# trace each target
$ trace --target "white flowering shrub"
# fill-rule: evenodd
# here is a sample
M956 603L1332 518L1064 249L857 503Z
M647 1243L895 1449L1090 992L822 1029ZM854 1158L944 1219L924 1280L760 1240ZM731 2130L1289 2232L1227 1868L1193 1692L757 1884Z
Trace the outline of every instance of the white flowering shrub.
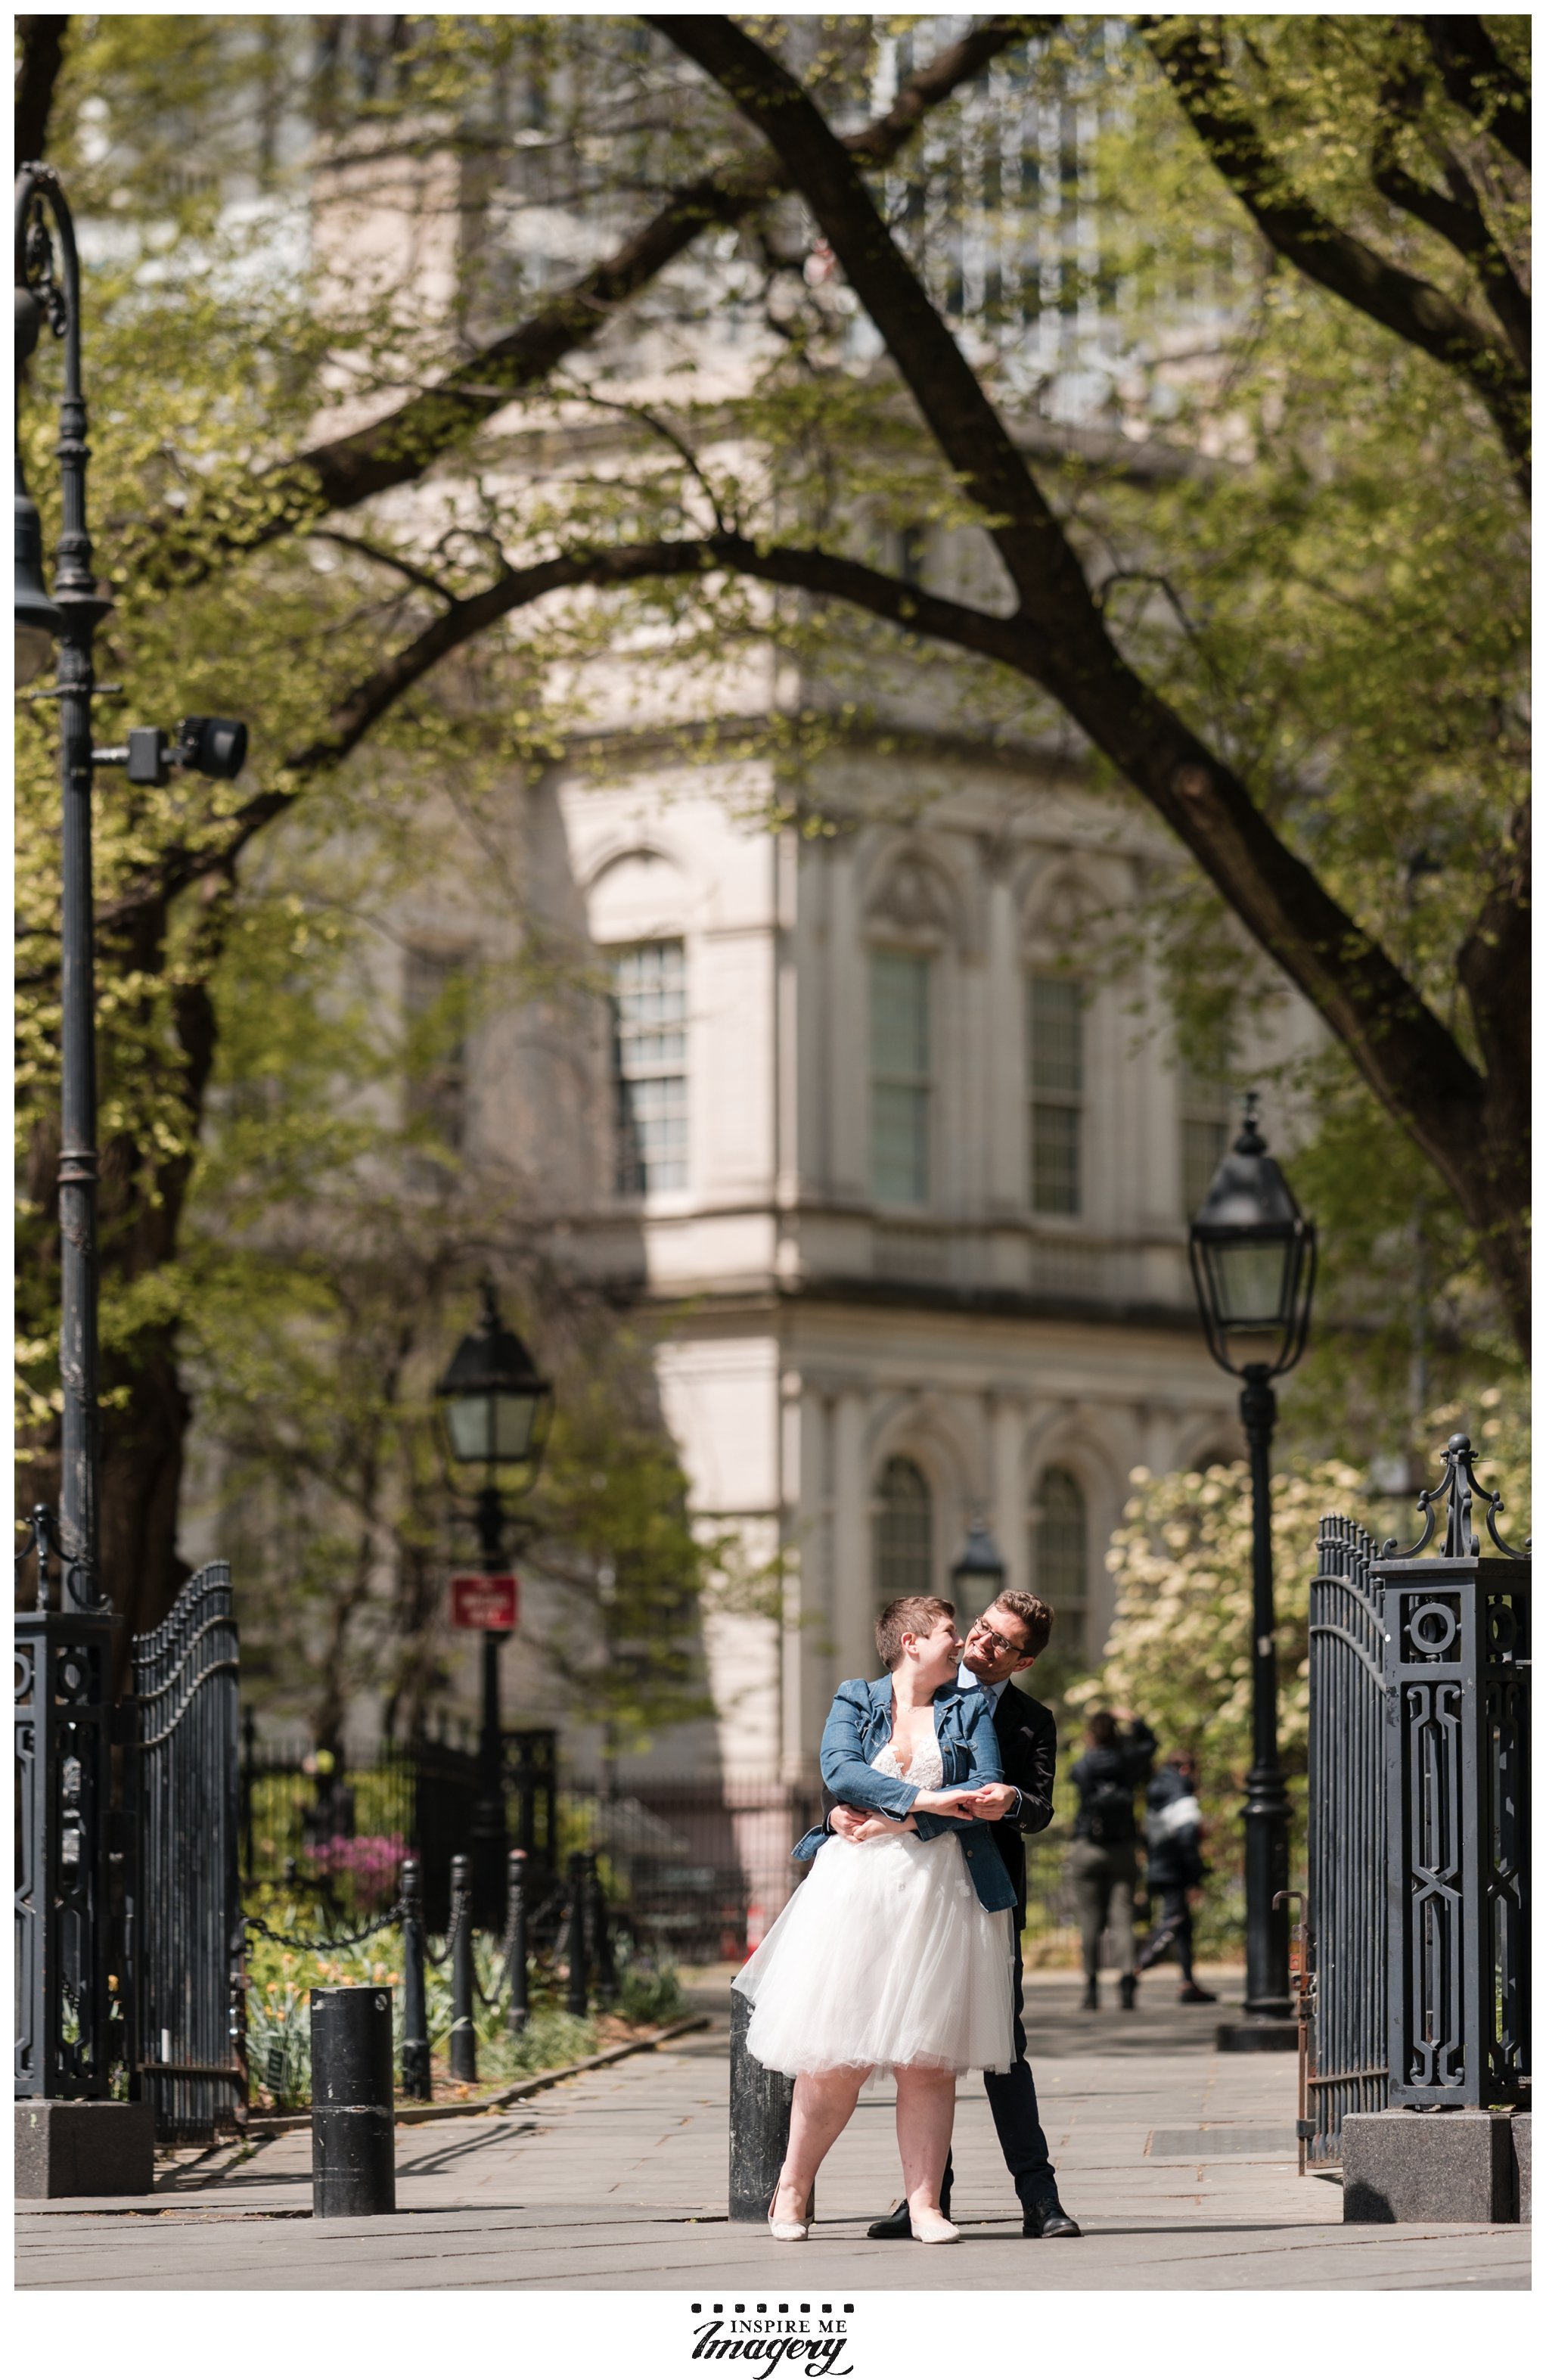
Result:
M1067 1700L1076 1713L1102 1707L1129 1708L1147 1720L1159 1737L1161 1753L1186 1746L1198 1756L1211 1874L1199 1913L1202 1940L1212 1949L1226 1949L1240 1922L1241 1794L1250 1760L1251 1501L1248 1466L1238 1463L1200 1472L1130 1475L1133 1493L1106 1556L1117 1587L1115 1617L1098 1672L1069 1689ZM1279 1745L1294 1806L1291 1873L1302 1882L1304 1779L1308 1741L1308 1609L1321 1515L1335 1512L1359 1521L1378 1542L1397 1533L1405 1546L1419 1534L1415 1504L1371 1494L1368 1472L1336 1460L1283 1471L1273 1481L1273 1536L1279 1688ZM1424 1439L1436 1452L1428 1478L1439 1479L1437 1452L1452 1431L1466 1428L1478 1450L1480 1482L1505 1494L1501 1533L1516 1546L1528 1535L1528 1415L1521 1391L1494 1388L1429 1415ZM1065 1755L1070 1762L1081 1749L1075 1728ZM1480 1509L1473 1517L1490 1551Z

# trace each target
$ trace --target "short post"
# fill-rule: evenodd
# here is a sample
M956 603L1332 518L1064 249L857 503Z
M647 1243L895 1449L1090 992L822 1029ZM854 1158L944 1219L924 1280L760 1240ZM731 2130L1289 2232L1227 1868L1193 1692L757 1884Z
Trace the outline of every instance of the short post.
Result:
M729 2218L732 2222L766 2222L787 2149L793 2090L791 2078L762 2067L745 2046L752 2010L743 1994L731 1990Z
M477 2046L474 2016L474 1947L471 1858L461 1853L453 1858L451 1870L453 2019L449 2046L449 2070L452 2080L469 2082L477 2081Z
M576 1851L569 1859L569 1922L567 1931L568 1982L566 2006L570 2014L584 2018L587 2011L586 1947L586 1854Z
M507 1856L507 1930L510 1996L507 2022L511 2035L523 2034L528 2022L529 1999L527 1916L525 1895L526 1851L515 1848Z
M392 1995L389 1989L368 1985L313 1989L310 1995L313 2215L321 2220L394 2212Z
M601 2007L610 2006L616 1996L617 1980L605 1892L597 1858L593 1852L586 1863L589 1895L591 1956L596 1976L598 2002Z
M401 2075L403 2095L407 2098L425 2101L431 2098L430 2056L426 2007L424 1921L420 1862L416 1855L404 1861L401 1882L404 1949L404 2030Z

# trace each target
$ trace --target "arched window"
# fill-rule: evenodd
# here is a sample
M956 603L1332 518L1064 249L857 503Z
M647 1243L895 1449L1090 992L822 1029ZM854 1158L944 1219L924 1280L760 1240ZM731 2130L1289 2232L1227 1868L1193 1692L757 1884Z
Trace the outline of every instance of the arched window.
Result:
M1057 1622L1057 1635L1063 1650L1084 1649L1089 1595L1087 1508L1079 1481L1064 1467L1051 1467L1043 1473L1032 1517L1032 1571L1035 1592L1053 1608Z
M932 1498L926 1480L912 1461L894 1456L884 1465L877 1483L874 1525L875 1597L881 1607L902 1597L934 1592Z

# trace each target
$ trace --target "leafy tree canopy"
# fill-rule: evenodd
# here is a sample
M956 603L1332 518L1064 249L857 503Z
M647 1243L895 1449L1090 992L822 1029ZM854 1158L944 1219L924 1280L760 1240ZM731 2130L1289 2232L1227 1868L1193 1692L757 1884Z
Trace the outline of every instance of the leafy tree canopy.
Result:
M94 18L67 20L57 74L25 20L19 99L87 224L94 528L117 604L101 655L133 719L239 709L258 731L239 785L102 786L99 861L111 1529L119 1574L167 1584L187 1401L178 1368L189 1181L236 1014L231 938L272 937L258 981L341 913L315 896L314 850L360 837L411 870L416 775L489 786L610 727L593 662L670 649L671 714L685 750L772 749L782 820L829 831L815 762L835 740L865 737L912 756L918 787L961 734L1017 752L1063 747L1166 832L1129 939L1155 948L1185 1030L1214 1045L1230 1002L1295 982L1328 1023L1337 1054L1306 1087L1326 1125L1314 1176L1330 1242L1351 1218L1375 1261L1342 1282L1346 1318L1405 1361L1405 1246L1424 1241L1432 1346L1505 1348L1524 1312L1525 984L1523 271L1528 34L1515 18L987 18L948 42L923 19ZM47 1415L57 905L49 715L27 710L19 742L23 1366L31 1415ZM47 511L52 354L42 355L22 412L28 471ZM798 690L768 716L743 665L773 638ZM383 206L407 226L383 260L356 226Z

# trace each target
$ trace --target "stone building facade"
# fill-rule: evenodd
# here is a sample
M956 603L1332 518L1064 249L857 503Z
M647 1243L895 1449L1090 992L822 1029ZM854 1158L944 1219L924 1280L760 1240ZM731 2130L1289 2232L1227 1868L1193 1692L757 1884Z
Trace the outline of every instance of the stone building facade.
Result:
M485 1156L520 1151L565 1257L652 1317L660 1398L705 1526L736 1532L755 1562L780 1564L782 1615L711 1621L705 1645L719 1718L664 1737L630 1774L698 1768L808 1782L834 1684L873 1669L876 1609L901 1591L942 1591L973 1516L988 1523L1012 1584L1033 1586L1056 1607L1060 1647L1096 1658L1112 1612L1105 1554L1136 1466L1190 1465L1238 1451L1234 1391L1203 1350L1186 1257L1186 1224L1226 1141L1234 1087L1305 1035L1306 1019L1286 1002L1235 1050L1226 1077L1199 1082L1178 1065L1153 985L1103 960L1109 928L1143 899L1163 846L1135 808L1093 793L1073 762L959 749L904 761L855 749L823 763L825 834L767 827L756 771L690 768L644 740L607 767L558 765L525 794L526 847L550 915L567 912L601 984L581 1031L520 1004L489 1017L469 1076L473 1135ZM929 798L909 804L898 781L911 767Z

